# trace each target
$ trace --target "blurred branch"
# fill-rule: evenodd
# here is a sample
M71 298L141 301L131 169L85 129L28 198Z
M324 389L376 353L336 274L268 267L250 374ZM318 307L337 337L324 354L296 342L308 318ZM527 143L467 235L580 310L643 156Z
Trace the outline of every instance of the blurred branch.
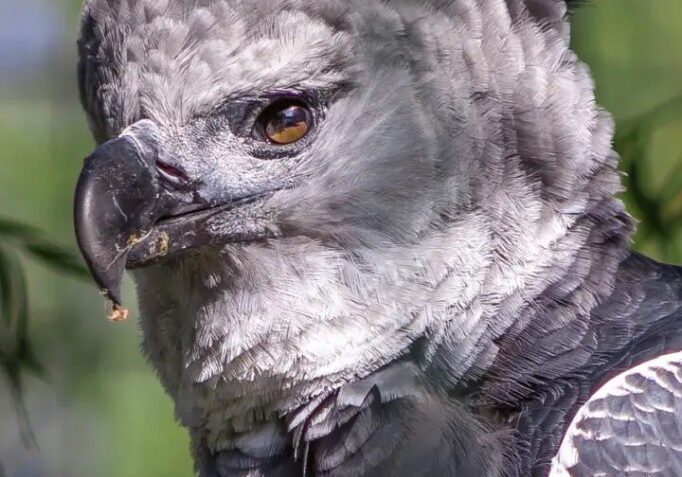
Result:
M55 270L74 276L84 278L88 276L86 268L82 265L74 253L53 243L38 229L7 219L0 218L0 369L6 378L15 408L23 440L27 446L35 446L36 442L30 424L23 399L23 372L29 372L40 377L44 377L44 370L36 358L31 346L28 333L29 311L29 300L25 272L19 257L20 252Z

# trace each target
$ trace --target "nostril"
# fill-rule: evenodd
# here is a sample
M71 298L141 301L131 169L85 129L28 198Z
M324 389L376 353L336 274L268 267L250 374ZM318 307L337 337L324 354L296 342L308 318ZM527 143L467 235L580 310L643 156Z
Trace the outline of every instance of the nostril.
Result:
M156 160L156 166L163 176L170 180L174 182L189 182L189 178L185 172L181 169L177 167L167 163L160 160Z

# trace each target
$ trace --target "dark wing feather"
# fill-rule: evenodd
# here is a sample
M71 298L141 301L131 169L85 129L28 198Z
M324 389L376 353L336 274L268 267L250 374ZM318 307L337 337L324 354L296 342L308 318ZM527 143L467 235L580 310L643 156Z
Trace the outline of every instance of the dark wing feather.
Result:
M546 476L552 461L573 418L582 406L595 392L616 376L657 357L682 351L682 268L659 264L634 252L619 268L616 285L611 297L593 312L590 331L597 337L597 344L590 347L588 364L551 383L550 391L543 390L525 402L516 424L519 440L523 447L523 458L518 475Z
M609 381L592 396L575 417L553 462L551 477L570 476L577 477L597 475L646 475L657 477L682 475L682 351L653 359L622 373Z

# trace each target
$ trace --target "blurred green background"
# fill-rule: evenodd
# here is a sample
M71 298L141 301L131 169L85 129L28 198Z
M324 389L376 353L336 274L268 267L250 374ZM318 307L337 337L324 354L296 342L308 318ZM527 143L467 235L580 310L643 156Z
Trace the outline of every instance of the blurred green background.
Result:
M30 337L37 360L44 367L44 379L26 376L24 394L37 445L27 448L21 435L8 385L0 378L0 460L8 477L109 477L170 477L191 475L187 437L175 423L171 404L139 352L139 332L134 319L124 324L109 324L104 317L103 304L91 283L53 271L27 254L21 254L30 296ZM635 244L638 249L665 261L682 264L682 100L682 9L681 0L597 0L574 15L572 40L578 53L593 69L600 103L613 113L619 127L617 146L624 156L623 167L630 175L625 200L642 225ZM77 100L75 76L75 41L80 0L2 0L0 7L0 219L11 219L42 228L54 242L74 248L71 221L71 196L82 161L93 145ZM21 243L7 235L4 248L21 252ZM128 303L134 300L128 283ZM0 222L0 246L4 239Z

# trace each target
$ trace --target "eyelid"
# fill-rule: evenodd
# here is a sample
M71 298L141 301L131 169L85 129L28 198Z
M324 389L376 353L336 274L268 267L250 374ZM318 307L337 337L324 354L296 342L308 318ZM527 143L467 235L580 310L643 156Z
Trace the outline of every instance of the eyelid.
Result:
M256 120L260 114L261 114L270 107L281 101L284 102L288 101L301 103L313 110L318 102L310 94L303 91L297 91L283 90L269 92L261 96L258 100L258 108L252 112L256 116L250 119Z
M219 117L226 118L228 123L229 127L236 136L245 137L252 137L252 133L259 117L267 108L280 98L290 98L294 101L298 100L309 106L311 110L315 110L314 94L309 92L294 90L274 90L255 96L244 96L228 98L215 108L212 117Z
M242 139L248 149L250 155L262 159L274 159L285 156L295 155L313 140L320 123L324 118L328 103L334 100L346 90L338 87L323 89L285 89L273 90L254 95L235 95L225 99L208 114L204 116L216 131L229 129L233 135ZM312 118L310 131L301 139L293 143L282 145L273 144L256 135L257 122L260 115L279 98L290 98L295 101L299 101L308 106Z

